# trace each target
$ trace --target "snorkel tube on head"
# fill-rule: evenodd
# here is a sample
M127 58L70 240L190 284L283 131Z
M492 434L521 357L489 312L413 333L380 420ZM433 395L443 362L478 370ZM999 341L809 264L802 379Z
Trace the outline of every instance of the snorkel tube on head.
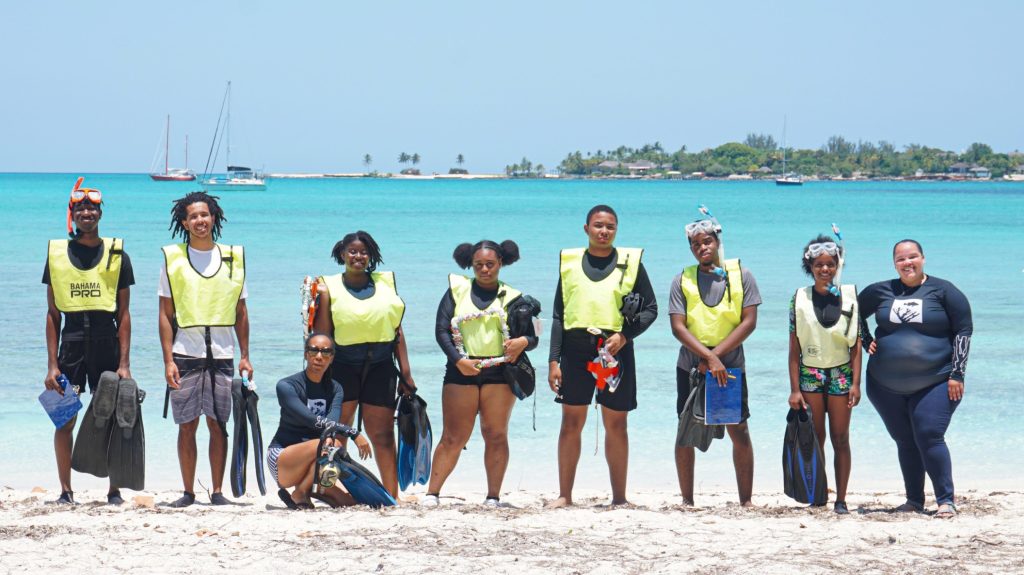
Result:
M836 223L832 223L831 227L834 234L840 242L840 247L837 259L837 269L832 282L828 289L831 294L835 296L840 296L840 287L841 276L844 264L844 258L845 250L843 242L843 238L839 228Z
M713 227L713 230L717 237L719 245L717 255L717 264L713 270L713 272L721 277L726 277L726 271L720 266L725 262L724 242L722 236L723 232L722 227L716 218L710 212L704 204L699 204L697 208L700 213L709 219Z

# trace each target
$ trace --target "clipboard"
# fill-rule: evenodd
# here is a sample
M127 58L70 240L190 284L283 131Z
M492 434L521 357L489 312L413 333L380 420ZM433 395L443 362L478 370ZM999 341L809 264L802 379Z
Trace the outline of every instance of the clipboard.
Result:
M744 379L743 368L726 368L729 376L726 387L721 387L710 371L706 372L705 383L705 425L724 425L740 423L742 416L742 387Z

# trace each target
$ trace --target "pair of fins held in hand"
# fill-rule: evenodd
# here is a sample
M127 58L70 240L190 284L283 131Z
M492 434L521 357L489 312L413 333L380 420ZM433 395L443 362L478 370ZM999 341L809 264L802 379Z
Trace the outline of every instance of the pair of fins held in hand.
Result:
M72 469L100 477L109 477L112 486L136 490L144 490L145 478L145 437L141 406L146 394L133 379L120 379L115 372L103 372L81 423L72 454Z
M264 469L264 447L258 411L258 396L255 390L250 388L245 380L234 378L232 382L232 399L233 437L232 452L230 462L230 481L233 497L238 498L245 494L247 478L248 442L250 430L251 430L257 484L261 495L266 495L266 487Z

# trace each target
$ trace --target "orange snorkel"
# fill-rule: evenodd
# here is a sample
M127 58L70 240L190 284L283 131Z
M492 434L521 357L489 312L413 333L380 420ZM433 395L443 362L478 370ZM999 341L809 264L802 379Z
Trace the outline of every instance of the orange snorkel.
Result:
M72 224L72 202L69 200L67 211L67 232L69 237L74 238L75 235ZM84 177L79 176L77 179L70 194L74 195L77 192L84 181Z

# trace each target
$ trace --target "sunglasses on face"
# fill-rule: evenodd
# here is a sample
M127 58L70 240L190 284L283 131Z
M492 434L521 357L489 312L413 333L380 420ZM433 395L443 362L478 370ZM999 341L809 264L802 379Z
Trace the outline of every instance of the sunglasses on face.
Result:
M325 357L330 357L334 355L335 351L333 348L320 348L313 346L307 346L305 349L306 353L312 356L321 355Z

